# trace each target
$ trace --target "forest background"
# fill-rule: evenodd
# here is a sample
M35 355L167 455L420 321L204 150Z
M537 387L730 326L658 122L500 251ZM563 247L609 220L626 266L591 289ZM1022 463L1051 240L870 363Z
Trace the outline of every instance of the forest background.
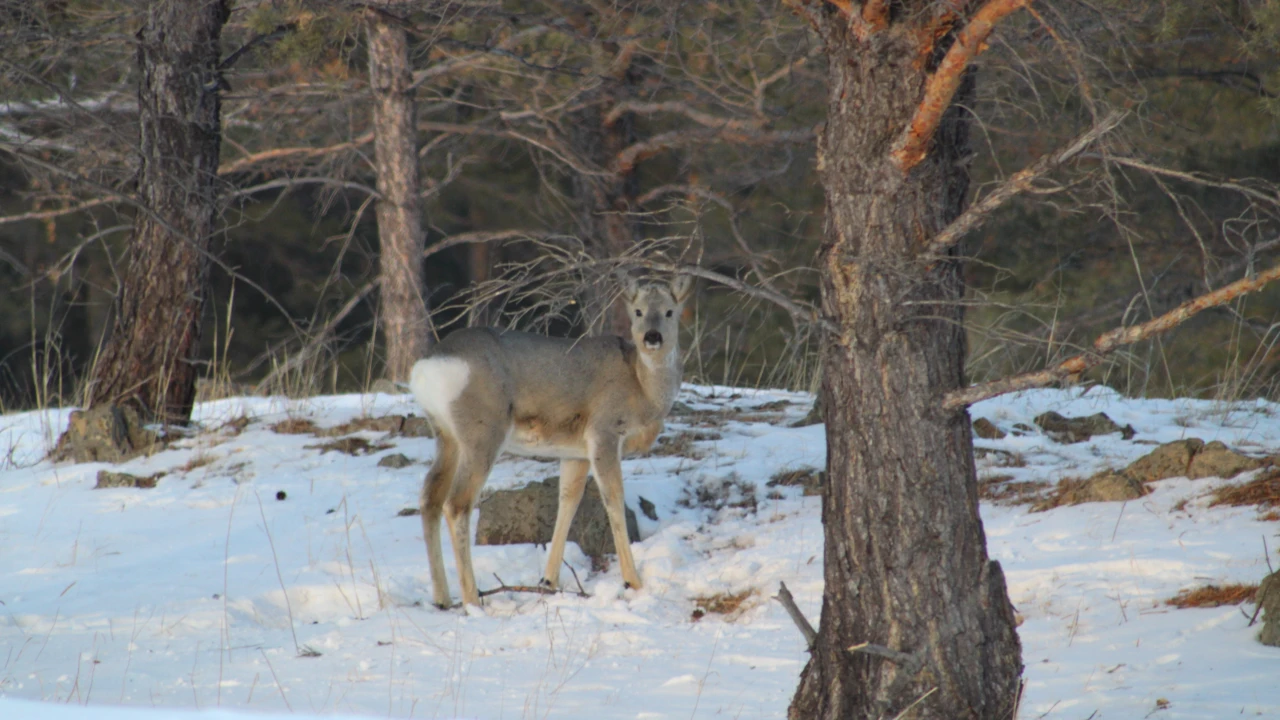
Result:
M813 389L818 366L811 310L818 298L816 255L823 238L823 195L815 173L815 138L826 112L825 57L808 23L777 2L617 3L408 3L381 15L366 4L281 0L234 3L222 33L222 132L219 207L199 357L205 391L326 392L363 389L388 372L378 216L377 89L371 86L371 27L380 22L404 38L425 261L422 274L434 334L465 324L517 324L569 335L608 327L609 276L620 260L660 257L696 264L726 282L705 282L691 324L689 377L708 382ZM1097 21L1027 14L1003 25L979 60L970 192L978 195L1077 133L1082 89L1130 111L1111 143L1160 166L1091 173L1089 151L1077 160L1082 170L1010 201L965 241L970 380L1005 376L1072 356L1102 330L1146 320L1270 261L1280 243L1266 208L1239 191L1253 181L1280 181L1276 53L1275 4L1167 2L1064 6L1053 13L1098 12ZM136 207L125 200L137 175L136 34L145 2L0 3L0 409L75 403L110 323ZM1093 371L1096 379L1138 395L1275 396L1280 292L1267 290L1205 314Z

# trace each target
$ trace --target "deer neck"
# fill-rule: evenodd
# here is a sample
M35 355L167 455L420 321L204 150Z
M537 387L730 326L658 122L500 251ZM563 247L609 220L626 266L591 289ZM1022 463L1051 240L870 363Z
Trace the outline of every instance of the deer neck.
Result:
M646 397L652 406L658 418L664 417L671 409L681 384L683 367L678 345L673 344L664 348L664 352L660 354L649 354L637 349L634 362L634 368L637 379Z

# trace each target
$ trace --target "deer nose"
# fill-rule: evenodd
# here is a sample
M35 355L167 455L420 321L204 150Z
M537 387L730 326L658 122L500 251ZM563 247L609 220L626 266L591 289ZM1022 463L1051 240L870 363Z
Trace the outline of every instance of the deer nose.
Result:
M655 349L661 346L663 342L662 334L656 330L650 330L644 334L644 344L651 349Z

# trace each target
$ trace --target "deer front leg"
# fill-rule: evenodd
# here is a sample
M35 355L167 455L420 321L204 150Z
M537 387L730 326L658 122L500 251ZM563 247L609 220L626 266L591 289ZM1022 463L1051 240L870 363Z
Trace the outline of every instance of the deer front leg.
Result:
M627 586L637 590L642 586L630 549L626 521L621 466L621 439L612 435L600 435L588 440L591 468L599 488L609 521L623 579Z
M558 577L568 533L585 489L587 476L590 466L589 462L584 460L562 460L559 484L559 503L555 525L546 567L540 585L555 589L559 587Z

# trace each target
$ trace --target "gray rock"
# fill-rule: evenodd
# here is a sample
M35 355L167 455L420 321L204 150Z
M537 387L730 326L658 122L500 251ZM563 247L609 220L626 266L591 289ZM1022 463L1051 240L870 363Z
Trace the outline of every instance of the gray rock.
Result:
M1084 480L1063 480L1054 494L1034 506L1033 510L1042 511L1062 506L1094 502L1111 502L1132 500L1143 496L1149 492L1139 480L1123 472L1105 471Z
M1230 449L1222 442L1214 441L1207 444L1194 455L1188 470L1190 479L1197 479L1209 477L1231 478L1238 474L1259 468L1264 464L1262 460L1246 456Z
M97 475L97 481L94 489L124 488L137 488L148 489L155 488L159 479L164 473L157 473L151 476L141 477L125 473L100 470Z
M381 458L377 464L380 467L384 467L398 469L406 467L414 463L413 461L402 453L392 453Z
M1215 441L1207 444L1197 438L1189 438L1159 446L1149 454L1138 459L1125 469L1126 473L1145 483L1176 477L1186 477L1190 479L1213 477L1231 478L1238 474L1262 467L1267 461L1250 457L1234 451L1221 442Z
M160 443L155 433L146 429L137 411L131 407L106 404L97 406L85 411L73 411L70 415L67 429L60 438L51 455L53 461L72 460L77 463L88 462L119 463L145 453L160 449Z
M1187 476L1193 456L1204 446L1203 441L1196 438L1190 438L1164 444L1130 464L1125 470L1126 473L1145 483L1173 477Z
M496 491L478 504L479 516L476 526L476 545L495 545L528 543L545 544L551 540L558 507L558 478L549 478L518 489ZM568 540L577 543L584 553L592 557L601 557L615 550L607 516L598 489L593 481L589 480L584 495L569 531ZM639 531L635 514L630 508L626 508L628 535L631 542L639 542Z
M1103 413L1085 417L1068 418L1058 413L1050 411L1034 418L1034 422L1054 441L1066 443L1077 443L1098 435L1120 432L1125 440L1131 439L1137 432L1130 426L1121 427Z
M973 429L976 436L983 439L1002 439L1006 437L1006 433L998 428L994 423L985 418L979 418L973 422Z

